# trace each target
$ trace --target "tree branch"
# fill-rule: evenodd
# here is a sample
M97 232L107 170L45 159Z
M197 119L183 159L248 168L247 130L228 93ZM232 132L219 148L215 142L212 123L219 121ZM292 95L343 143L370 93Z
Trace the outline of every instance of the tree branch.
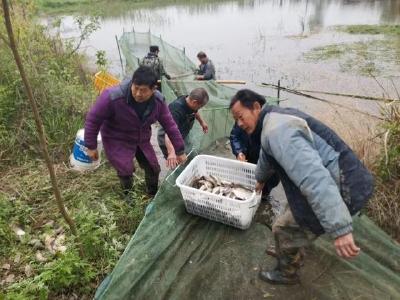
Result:
M39 142L45 162L49 171L51 182L57 205L62 215L69 226L73 234L78 238L78 234L74 220L69 215L65 207L58 185L54 167L49 155L46 142L44 128L33 94L30 83L26 75L24 67L16 45L10 16L9 6L7 0L2 0L2 4L4 13L5 23L9 40L9 44L14 56L15 61L21 77L32 109L34 114L34 118L39 138ZM78 242L81 256L83 256L83 249L80 243Z

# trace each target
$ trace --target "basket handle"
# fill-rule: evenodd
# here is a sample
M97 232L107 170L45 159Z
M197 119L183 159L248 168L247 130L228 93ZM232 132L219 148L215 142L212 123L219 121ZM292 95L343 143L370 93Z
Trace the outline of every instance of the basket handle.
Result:
M178 165L165 179L166 182L173 187L176 187L176 181L175 184L171 184L169 181L169 177L174 174L177 170L184 166L186 167L187 163L191 160L189 158L194 152L196 157L199 153L195 148L192 148L190 152L187 155L187 159L185 163L183 164Z

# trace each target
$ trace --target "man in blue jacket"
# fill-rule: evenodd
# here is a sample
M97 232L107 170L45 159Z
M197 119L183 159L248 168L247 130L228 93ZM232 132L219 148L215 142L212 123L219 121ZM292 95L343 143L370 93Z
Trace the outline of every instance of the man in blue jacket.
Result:
M266 105L262 107L264 97L250 90L240 90L232 99L230 107L238 126L250 134L258 136L261 146L260 154L255 174L257 182L256 190L261 191L263 186L272 175L278 174L284 188L289 207L276 220L272 228L275 241L275 247L278 263L276 268L270 271L261 271L260 278L271 283L286 284L295 284L299 282L297 271L301 265L301 248L311 244L319 235L327 233L333 238L337 254L342 257L349 258L357 256L360 250L356 245L353 237L352 216L358 213L373 193L373 177L343 140L331 129L319 121L304 113L295 109Z
M259 158L260 148L260 143L258 135L249 135L235 123L231 131L230 135L230 139L231 149L233 154L237 160L248 162L256 165ZM270 191L278 185L280 180L276 174L269 178L263 188L262 195L262 199L266 200L270 200Z

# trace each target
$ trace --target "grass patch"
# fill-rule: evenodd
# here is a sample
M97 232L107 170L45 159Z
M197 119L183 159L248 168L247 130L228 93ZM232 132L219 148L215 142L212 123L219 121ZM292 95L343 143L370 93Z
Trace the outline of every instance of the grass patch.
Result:
M60 186L68 210L75 219L86 257L82 260L78 255L76 242L60 214L53 196L45 165L27 164L22 167L13 169L0 178L0 237L2 241L0 249L0 265L11 266L0 277L0 285L5 297L11 299L28 299L36 296L43 299L75 295L80 299L93 296L94 290L107 273L111 271L143 217L149 199L144 192L145 185L142 179L137 179L131 197L135 202L131 207L121 199L118 179L113 169L105 165L93 173L82 174L69 170L63 165L57 165L57 174L60 179ZM57 251L50 247L49 240L64 247ZM24 236L17 236L13 230L16 226L25 232Z
M349 25L347 26L337 26L336 28L337 30L351 34L363 34L376 35L380 34L391 35L400 35L400 25Z
M77 12L82 10L86 11L90 10L90 8L99 7L97 6L105 7L109 1L101 0L66 0L68 1L60 0L37 0L36 3L38 10L42 12L55 14L68 13ZM97 8L96 9L97 14Z
M338 60L341 72L353 72L358 74L367 76L374 75L374 76L383 75L389 76L398 73L398 69L400 64L400 41L397 39L386 39L382 40L373 40L366 42L358 42L346 44L334 44L321 47L316 47L304 55L305 59L311 61Z
M66 14L89 15L95 15L111 17L119 17L127 12L132 10L147 9L165 7L170 5L187 7L190 6L200 9L204 9L205 4L214 4L228 2L228 0L165 0L161 1L145 0L128 0L130 1L122 0L111 1L101 0L69 0L65 1L61 0L36 0L38 11L48 14Z
M345 53L346 49L345 45L341 44L331 44L333 45L328 45L326 46L313 48L312 51L309 52L304 55L306 59L316 61L320 60L337 59L341 58Z
M376 190L374 199L369 204L369 214L374 221L381 227L391 234L394 238L400 241L400 157L400 105L394 103L387 106L384 112L385 120L383 124L386 138L383 139L383 147L381 157L376 163L375 167L376 179Z
M48 172L41 159L36 130L23 85L10 49L3 43L0 49L0 265L0 299L90 299L100 281L110 272L143 217L149 199L144 192L144 183L142 179L137 180L131 196L134 203L131 207L121 199L118 179L113 169L105 164L93 173L79 174L68 169L64 164L68 159L77 130L82 127L85 113L96 96L90 75L84 68L85 58L74 51L76 44L72 41L63 41L57 36L50 36L44 27L33 22L35 11L31 5L22 6L15 2L12 8L13 24L17 39L19 51L44 125L48 147L58 177L60 190L70 215L75 219L85 257L81 258L78 254L77 240L72 236L60 213L55 201ZM6 35L3 17L0 13L0 34Z

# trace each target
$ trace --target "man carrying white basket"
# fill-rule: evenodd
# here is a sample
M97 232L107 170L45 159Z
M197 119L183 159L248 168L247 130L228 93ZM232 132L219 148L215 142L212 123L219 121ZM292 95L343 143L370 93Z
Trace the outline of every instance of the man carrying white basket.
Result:
M276 220L272 228L275 241L275 254L279 263L274 270L260 272L260 278L271 283L284 284L295 284L300 282L297 272L302 264L302 248L310 244L320 235L326 233L331 234L338 255L345 258L356 257L360 251L353 239L352 215L357 214L373 193L373 177L343 140L331 129L316 119L298 110L267 105L263 107L264 97L250 90L239 90L231 101L230 108L238 126L248 133L260 137L261 148L255 175L257 181L256 190L261 191L264 185L272 175L277 174L282 182L288 203L288 207Z

